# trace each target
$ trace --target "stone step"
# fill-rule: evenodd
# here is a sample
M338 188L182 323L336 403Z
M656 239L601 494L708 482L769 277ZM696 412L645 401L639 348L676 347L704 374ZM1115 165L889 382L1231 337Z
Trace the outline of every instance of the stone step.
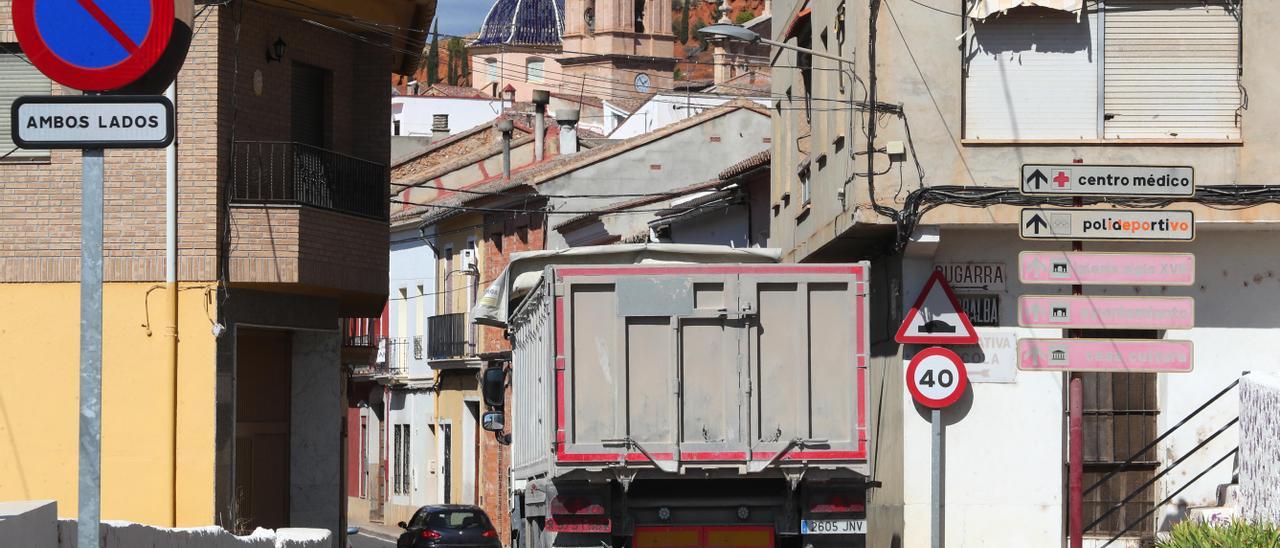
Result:
M1240 488L1238 484L1222 484L1217 487L1217 501L1219 506L1237 508L1240 506Z

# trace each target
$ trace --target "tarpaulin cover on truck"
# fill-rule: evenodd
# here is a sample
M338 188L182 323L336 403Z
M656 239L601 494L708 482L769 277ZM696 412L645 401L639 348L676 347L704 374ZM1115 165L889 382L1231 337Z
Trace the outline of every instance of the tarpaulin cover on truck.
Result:
M707 245L646 243L583 247L560 250L521 252L513 253L509 264L502 274L491 283L472 310L473 323L506 328L510 301L522 297L539 283L545 266L557 264L587 265L602 264L625 264L692 263L702 264L725 263L777 263L781 255L780 250L764 248L733 248L725 246Z

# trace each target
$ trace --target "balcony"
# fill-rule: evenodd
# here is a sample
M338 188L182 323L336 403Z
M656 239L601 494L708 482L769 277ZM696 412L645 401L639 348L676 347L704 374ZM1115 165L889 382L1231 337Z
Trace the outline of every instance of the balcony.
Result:
M354 363L349 363L352 377L372 380L383 379L390 379L407 374L407 361L409 357L406 353L410 351L411 339L401 338L390 338L384 337L377 340L372 358L368 362Z
M428 333L428 360L445 360L466 358L469 353L468 329L465 312L430 316L427 323Z
M235 144L233 160L234 182L231 197L233 203L278 204L302 205L380 220L388 219L388 208L386 199L388 171L386 166L328 150L293 142L240 141Z
M372 316L380 313L385 301L389 251L387 213L388 170L386 166L324 149L290 142L236 141L233 146L229 217L228 275L231 283L238 285L337 298L343 316Z

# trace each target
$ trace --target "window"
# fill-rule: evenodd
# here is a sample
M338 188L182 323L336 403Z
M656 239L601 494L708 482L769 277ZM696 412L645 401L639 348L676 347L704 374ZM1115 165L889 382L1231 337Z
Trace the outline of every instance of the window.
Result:
M413 348L413 355L415 360L423 360L423 351L422 336L414 336L412 340Z
M542 83L544 80L544 61L542 58L532 57L526 61L526 81L530 83Z
M393 485L394 493L398 495L404 495L409 493L411 488L410 469L410 430L408 424L395 424L393 428L394 458L393 467Z
M498 79L498 66L496 58L487 58L485 61L485 65L486 75L489 80L496 82Z
M637 33L645 33L646 0L635 0L634 5L634 31Z
M12 103L17 97L25 95L49 95L52 91L51 82L32 66L16 44L8 43L0 43L0 112L5 113L6 120L0 123L0 155L10 154L2 161L22 161L43 160L49 158L49 150L28 150L16 149L12 139L10 125L7 119Z
M1100 481L1110 473L1116 473L1099 487L1086 494L1083 503L1084 522L1088 524L1100 517L1139 487L1153 478L1159 465L1154 448L1136 456L1137 451L1150 443L1158 435L1158 418L1157 375L1150 373L1082 373L1083 402L1083 484L1087 488ZM1141 517L1156 503L1155 486L1147 486L1090 531L1108 535L1119 533L1130 523L1141 518L1145 521L1130 532L1154 530L1154 516ZM1087 337L1131 339L1157 339L1156 331L1088 331ZM1133 463L1122 469L1121 465L1130 457L1136 457Z
M1081 15L1039 7L1021 7L976 23L966 44L964 136L968 139L1003 140L1188 139L1240 139L1242 100L1241 90L1240 24L1238 3L1230 0L1108 0L1101 11L1093 4Z
M594 0L590 0L588 7L584 11L584 21L587 35L593 33L595 29L595 19Z

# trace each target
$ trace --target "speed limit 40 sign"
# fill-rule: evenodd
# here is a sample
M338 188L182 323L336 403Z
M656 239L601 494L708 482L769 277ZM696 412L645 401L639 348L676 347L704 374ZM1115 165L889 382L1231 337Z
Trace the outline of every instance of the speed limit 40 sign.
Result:
M961 397L968 383L966 370L962 359L953 351L940 347L930 347L916 354L909 363L906 373L906 384L915 401L928 408L939 409L952 405Z

